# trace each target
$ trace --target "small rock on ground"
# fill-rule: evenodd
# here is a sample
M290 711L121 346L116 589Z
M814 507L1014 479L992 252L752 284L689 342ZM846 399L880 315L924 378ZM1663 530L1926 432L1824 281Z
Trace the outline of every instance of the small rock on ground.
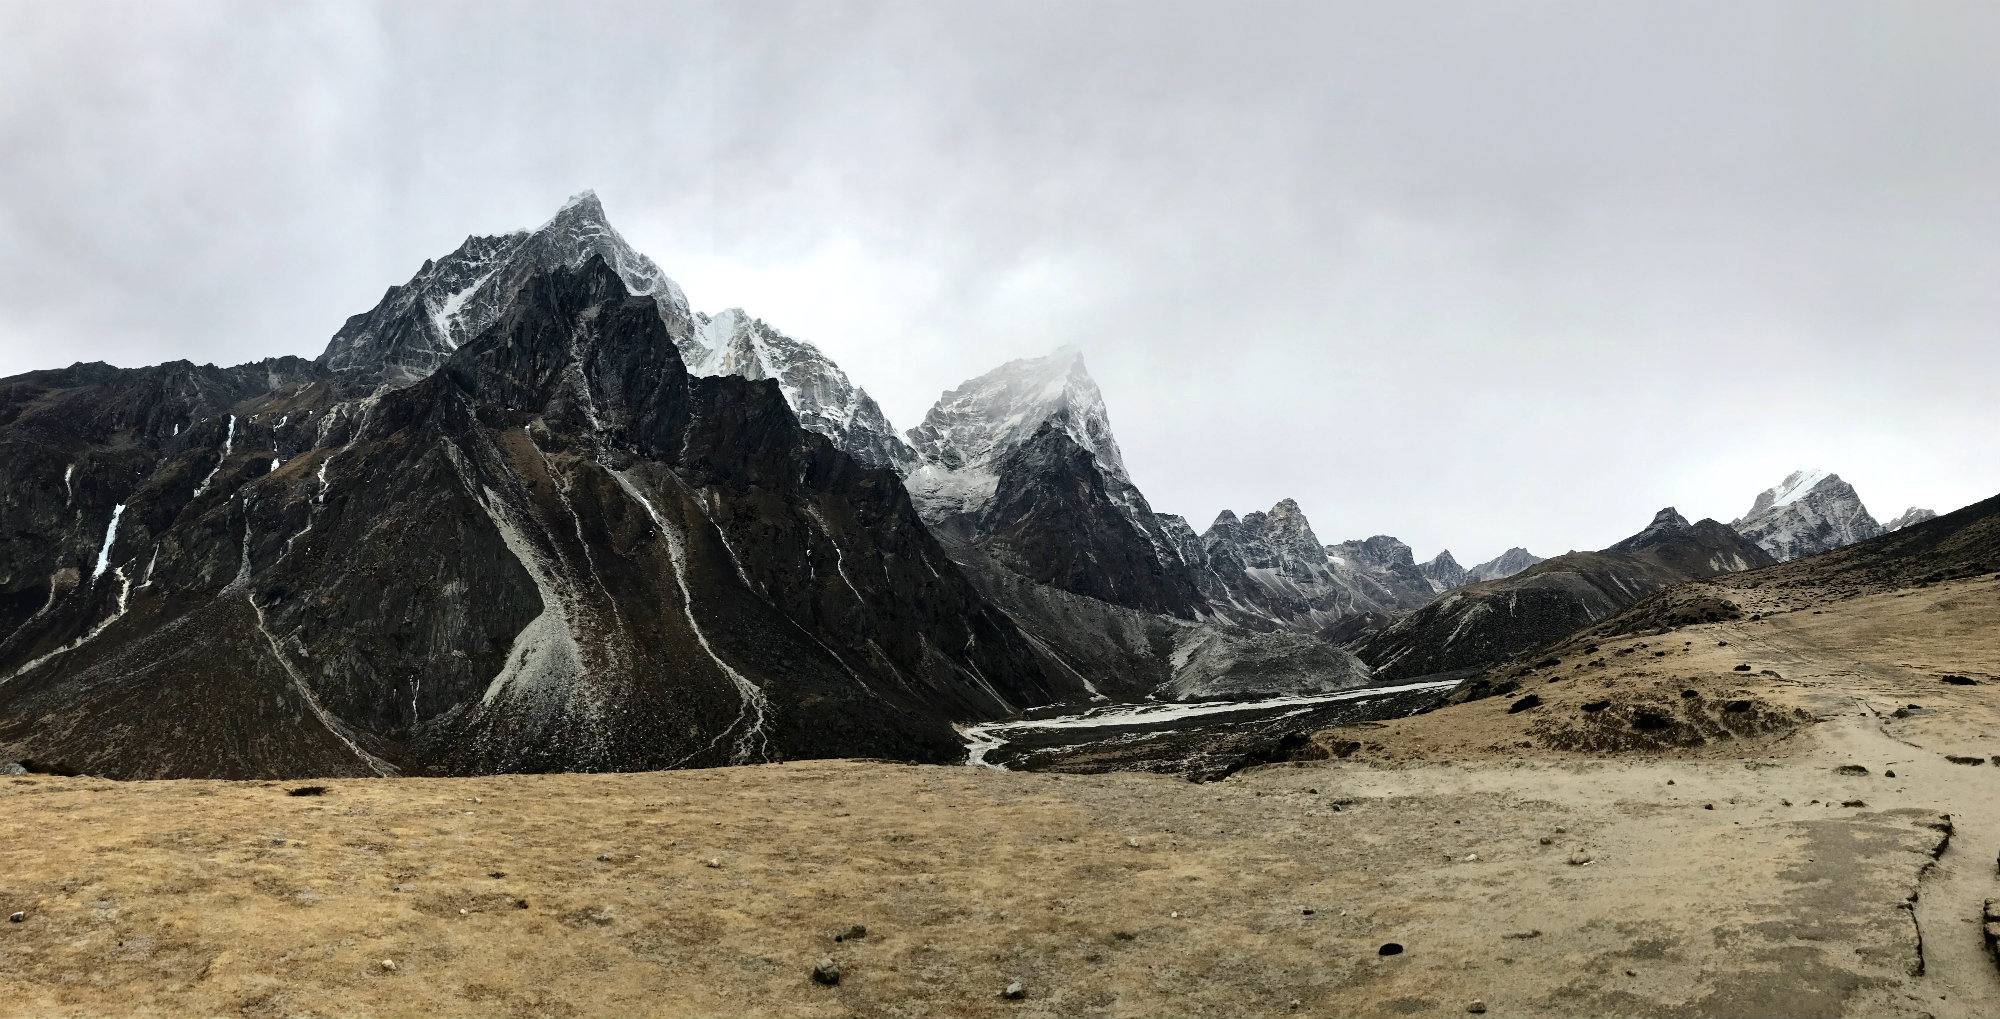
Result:
M1010 999L1020 999L1024 997L1025 993L1023 985L1020 981L1014 981L1009 984L1003 992L1003 997Z
M838 964L830 958L823 958L815 964L811 974L813 980L818 983L829 986L838 984L841 978L841 973Z

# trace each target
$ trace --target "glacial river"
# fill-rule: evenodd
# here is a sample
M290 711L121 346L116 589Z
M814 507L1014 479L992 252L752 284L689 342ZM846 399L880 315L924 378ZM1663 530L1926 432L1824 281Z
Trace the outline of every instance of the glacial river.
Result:
M1319 695L1282 697L1256 701L1156 702L1104 706L1069 715L968 725L958 729L968 745L968 766L1006 768L991 758L1012 743L1026 739L1045 745L1051 742L1075 745L1113 739L1128 740L1138 735L1196 728L1226 728L1307 713L1331 704L1394 698L1404 702L1411 695L1440 694L1459 684L1457 679L1390 686L1376 686Z

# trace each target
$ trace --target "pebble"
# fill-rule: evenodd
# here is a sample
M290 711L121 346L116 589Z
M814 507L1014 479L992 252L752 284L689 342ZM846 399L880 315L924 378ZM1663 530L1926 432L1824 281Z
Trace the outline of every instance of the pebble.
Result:
M1479 856L1475 853L1469 854L1464 858L1464 862L1476 862L1479 860Z
M1553 837L1547 835L1540 837L1539 842L1543 846L1552 845L1554 841Z
M1592 854L1583 849L1577 849L1570 854L1569 860L1570 864L1579 866L1591 862L1593 858Z
M1481 1000L1475 999L1467 1005L1467 1012L1474 1014L1484 1014L1487 1010L1486 1004Z
M1025 995L1025 991L1022 983L1017 980L1009 984L1003 992L1003 997L1010 999L1022 999Z
M711 858L705 862L705 866L709 868L720 868L722 865L719 858Z
M1391 942L1382 944L1378 950L1378 955L1383 956L1391 956L1401 954L1404 950L1403 946L1399 943Z
M394 971L398 968L396 962L391 959L384 959L380 961L381 968L385 971Z
M9 921L15 923L20 923L24 922L26 916L25 912L14 912L9 917Z
M836 962L829 957L820 959L815 965L811 974L813 981L828 986L837 985L842 975Z
M1565 826L1561 825L1555 825L1552 830L1554 833L1561 834L1566 833L1567 830Z

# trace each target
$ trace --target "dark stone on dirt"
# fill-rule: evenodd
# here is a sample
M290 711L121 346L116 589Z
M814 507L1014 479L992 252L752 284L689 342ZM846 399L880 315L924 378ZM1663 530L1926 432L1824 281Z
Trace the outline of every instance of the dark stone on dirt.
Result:
M1643 710L1635 713L1631 724L1634 729L1641 731L1659 731L1669 728L1672 724L1672 719L1665 715L1656 712Z
M841 970L837 963L831 958L823 958L816 963L811 972L811 977L815 982L828 986L838 985L841 978Z
M1841 803L1841 807L1856 808L1860 808L1868 806L1865 801L1858 799L1846 800Z
M1864 776L1870 774L1869 770L1864 766L1850 764L1839 766L1833 769L1837 774L1855 776Z
M309 785L292 788L288 792L288 796L300 797L323 796L327 791L326 787Z
M14 912L9 917L9 921L15 923L20 923L24 922L26 916L25 912Z
M1732 700L1727 702L1723 706L1723 711L1733 713L1747 712L1753 707L1753 703L1748 700Z
M1976 681L1961 675L1945 675L1941 677L1941 682L1952 685L1971 686L1978 685Z
M1986 763L1985 758L1974 756L1950 755L1946 755L1946 760L1951 763L1965 765L1981 765Z
M1586 703L1581 706L1581 710L1587 713L1593 713L1602 711L1609 707L1611 703L1609 700L1600 700Z
M1508 714L1517 713L1537 707L1542 703L1540 697L1535 694L1530 694L1513 702L1508 709Z
M1734 671L1741 672L1747 672L1751 671L1751 666L1747 664L1740 664L1734 668Z
M1700 696L1700 694L1697 690L1687 689L1681 692L1680 696L1685 699L1690 698L1696 698Z
M1400 943L1392 942L1382 944L1378 950L1378 955L1383 956L1388 956L1399 955L1404 951L1404 947Z

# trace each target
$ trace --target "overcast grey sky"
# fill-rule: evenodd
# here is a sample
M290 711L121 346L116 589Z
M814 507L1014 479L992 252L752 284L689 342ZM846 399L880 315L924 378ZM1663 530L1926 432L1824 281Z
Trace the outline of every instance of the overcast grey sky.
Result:
M1605 545L1640 528L1661 505L1729 520L1795 466L1839 471L1882 519L1915 502L1944 511L2000 491L2000 5L1887 3L1046 4L124 4L0 2L0 375L100 358L121 365L317 353L341 322L466 236L536 225L576 190L596 188L615 224L710 312L737 305L826 350L908 428L943 390L1004 360L1076 342L1106 394L1128 466L1157 509L1206 521L1296 497L1326 541L1392 532L1426 557L1447 546L1468 564L1520 543L1543 555Z

